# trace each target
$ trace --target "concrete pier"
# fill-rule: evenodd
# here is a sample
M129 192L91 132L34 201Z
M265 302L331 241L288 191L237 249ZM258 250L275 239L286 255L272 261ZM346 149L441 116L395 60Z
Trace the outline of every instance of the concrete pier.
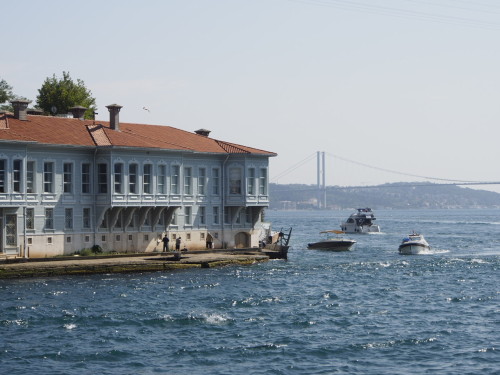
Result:
M262 253L256 249L248 249L244 250L236 249L234 250L200 251L192 251L177 253L173 252L163 253L147 253L105 256L99 256L81 257L75 256L35 259L6 259L0 262L0 279L9 279L33 277L45 277L67 275L78 275L112 273L143 272L164 271L193 268L210 268L234 264L245 265L268 261L270 256Z

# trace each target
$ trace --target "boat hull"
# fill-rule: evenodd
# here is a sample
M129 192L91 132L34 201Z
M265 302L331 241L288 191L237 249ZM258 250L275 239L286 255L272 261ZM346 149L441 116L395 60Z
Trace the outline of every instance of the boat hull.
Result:
M326 240L308 244L308 249L324 250L341 252L342 251L350 251L357 242L352 240L332 239L333 240Z
M367 226L365 225L361 226L349 224L345 223L341 225L342 230L346 233L353 234L361 234L376 233L380 233L380 227L377 225L373 225Z
M282 245L278 243L273 243L275 244L269 244L264 247L261 251L270 257L270 259L287 259L288 249L289 251L289 246L287 245Z
M414 255L422 253L427 252L430 250L430 246L425 244L419 243L406 243L399 246L399 253L403 255Z

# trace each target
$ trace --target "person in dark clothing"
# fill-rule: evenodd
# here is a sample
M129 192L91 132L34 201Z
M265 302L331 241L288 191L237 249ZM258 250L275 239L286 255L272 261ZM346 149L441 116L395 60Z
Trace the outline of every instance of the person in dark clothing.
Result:
M176 243L175 247L176 251L179 251L180 250L181 242L181 237L179 237L176 239Z
M169 239L167 235L165 235L162 240L163 244L163 251L166 252L169 250Z
M206 248L208 249L212 249L213 247L213 238L211 234L209 233L207 233L206 240Z

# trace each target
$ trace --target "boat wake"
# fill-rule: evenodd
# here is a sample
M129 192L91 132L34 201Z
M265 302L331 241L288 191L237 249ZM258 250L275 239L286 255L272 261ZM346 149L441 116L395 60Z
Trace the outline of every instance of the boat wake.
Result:
M424 249L419 251L418 254L419 255L434 255L448 253L450 252L450 250L442 249L436 249L430 248L432 249Z
M431 249L430 252L434 254L439 254L448 253L452 250L442 249Z

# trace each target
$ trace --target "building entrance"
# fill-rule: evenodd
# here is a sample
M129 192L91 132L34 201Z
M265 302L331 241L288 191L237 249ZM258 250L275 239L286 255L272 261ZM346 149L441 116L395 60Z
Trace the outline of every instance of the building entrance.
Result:
M248 233L242 232L240 232L236 234L235 239L235 247L238 248L245 248L250 247L250 236Z

